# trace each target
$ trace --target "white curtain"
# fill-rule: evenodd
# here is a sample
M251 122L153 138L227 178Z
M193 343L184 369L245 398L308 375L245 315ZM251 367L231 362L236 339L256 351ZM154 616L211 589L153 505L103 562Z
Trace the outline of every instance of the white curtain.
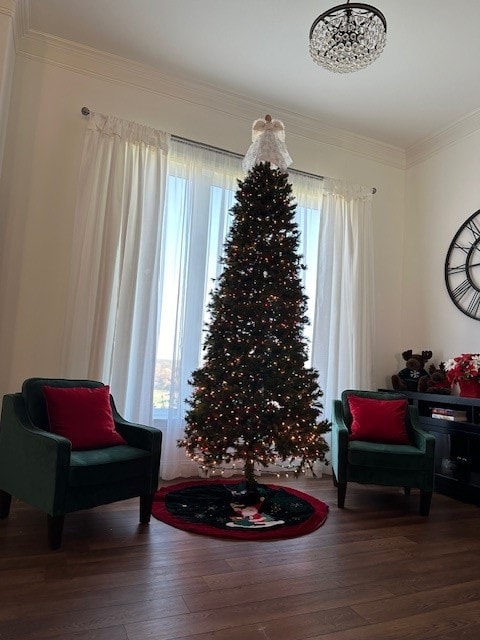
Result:
M321 210L321 222L319 238L318 286L314 319L312 347L312 363L320 372L321 386L324 391L323 403L325 415L330 418L332 399L338 398L344 389L373 389L373 350L375 329L372 208L372 190L365 187L325 178L323 185L323 198Z
M201 365L203 336L208 318L207 303L222 266L219 260L228 231L239 178L244 178L240 158L173 139L161 131L94 113L89 120L81 166L75 220L71 278L64 339L64 368L65 376L95 378L109 383L121 412L130 420L152 424L152 396L154 422L164 433L160 474L166 479L196 475L199 469L176 444L184 435L186 400L192 392L189 382L192 371ZM374 320L371 190L333 180L321 180L291 172L290 176L297 205L297 219L301 233L300 251L308 268L301 276L310 304L311 325L305 331L311 346L311 365L319 370L325 416L330 417L331 401L346 388L371 388Z
M160 287L161 313L157 361L171 364L167 374L170 378L170 393L166 410L160 412L162 418L159 423L164 434L162 449L161 476L165 479L198 475L198 466L186 458L185 449L177 448L177 441L184 436L186 401L193 391L188 383L192 372L201 364L203 335L207 319L206 308L210 292L223 266L218 261L223 252L223 245L231 220L229 209L234 205L238 179L243 177L240 159L176 140L171 141L166 207L169 214L166 218L161 249Z
M169 374L171 387L168 405L159 424L164 432L161 472L162 479L198 475L198 466L187 459L184 449L177 448L177 441L184 436L186 401L192 391L188 381L193 370L201 364L202 356L201 346L209 294L222 267L219 261L230 220L228 211L234 203L238 176L243 177L239 160L187 144L172 141L167 196L167 214L162 247L162 264L160 281L162 310L157 362L173 363ZM292 173L290 177L297 206L296 217L301 234L299 251L307 268L302 274L304 288L309 300L311 323L304 331L311 344L311 366L318 368L320 387L324 392L323 403L325 416L330 417L331 401L346 388L372 388L372 350L374 325L371 209L372 191L364 187ZM316 465L315 470L320 471L324 465Z
M159 262L167 167L169 135L143 125L92 112L89 118L84 145L78 187L72 253L72 268L65 326L63 357L65 376L99 379L110 384L119 409L128 419L150 424L152 420L152 394L158 326L158 292Z
M289 178L292 185L292 193L295 198L296 208L295 217L300 233L300 241L298 252L302 257L302 262L307 268L300 273L304 290L308 298L308 315L311 323L304 328L304 333L309 345L309 352L310 356L307 366L315 366L312 361L312 351L314 322L318 284L318 270L319 266L318 241L322 218L323 182L320 178L298 173L290 173ZM320 379L320 386L323 387L323 380Z

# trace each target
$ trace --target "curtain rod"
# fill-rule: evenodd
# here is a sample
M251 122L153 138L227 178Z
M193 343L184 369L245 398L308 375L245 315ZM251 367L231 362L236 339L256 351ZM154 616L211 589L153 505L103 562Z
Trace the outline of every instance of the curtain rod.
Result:
M233 157L240 159L243 159L244 156L241 154L210 145L172 134L171 138L178 141L198 147L207 149ZM324 176L319 175L295 169L293 169L289 172L317 179L324 180ZM85 116L89 116L91 112L88 107L84 106L81 110L81 114ZM377 190L374 186L372 189L372 194L376 194Z

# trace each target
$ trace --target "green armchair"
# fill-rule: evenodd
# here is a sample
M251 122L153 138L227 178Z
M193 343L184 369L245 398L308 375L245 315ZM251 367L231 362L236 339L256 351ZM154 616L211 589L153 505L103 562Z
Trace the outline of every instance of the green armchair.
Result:
M69 388L76 387L103 387L102 383L94 381L39 378L30 378L23 383L21 393L4 395L0 425L0 518L7 518L13 496L47 513L48 538L51 549L60 548L65 514L75 511L140 496L140 522L148 525L154 495L157 489L162 435L157 429L128 422L119 415L111 395L110 402L116 430L127 443L109 447L86 450L72 450L71 442L67 438L50 432L47 406L43 391L43 386Z
M353 419L348 399L352 396L388 401L407 399L404 395L396 393L347 390L342 393L341 400L333 400L332 441L331 447L332 459L333 481L338 490L338 508L344 508L347 484L351 482L389 486L403 487L406 494L410 493L410 488L418 488L420 492L420 515L428 516L430 508L434 482L434 457L435 437L419 428L417 407L408 406L405 418L405 429L408 436L409 444L389 444L350 438Z

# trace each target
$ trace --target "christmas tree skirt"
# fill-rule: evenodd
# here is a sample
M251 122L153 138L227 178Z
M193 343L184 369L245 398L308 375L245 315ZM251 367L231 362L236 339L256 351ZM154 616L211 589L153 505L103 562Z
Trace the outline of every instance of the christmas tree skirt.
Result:
M249 540L267 540L296 537L310 533L324 524L328 513L328 505L313 497L291 488L257 483L257 495L253 501L246 491L246 483L238 479L216 479L203 481L188 481L160 489L156 494L152 509L152 515L157 519L177 528L202 535Z

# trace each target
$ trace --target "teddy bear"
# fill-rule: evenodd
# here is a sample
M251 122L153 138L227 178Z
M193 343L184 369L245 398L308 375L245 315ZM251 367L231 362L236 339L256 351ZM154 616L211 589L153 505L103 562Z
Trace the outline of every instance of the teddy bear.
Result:
M429 375L421 377L418 383L418 391L424 393L430 393L448 395L451 393L451 387L446 375L445 367L443 362L440 362L438 369L432 364L429 368Z
M426 362L432 358L432 351L424 350L419 354L414 354L411 349L403 352L402 356L405 361L405 367L396 374L392 375L392 386L394 390L405 391L418 391L419 380L423 377L429 375L425 368Z

